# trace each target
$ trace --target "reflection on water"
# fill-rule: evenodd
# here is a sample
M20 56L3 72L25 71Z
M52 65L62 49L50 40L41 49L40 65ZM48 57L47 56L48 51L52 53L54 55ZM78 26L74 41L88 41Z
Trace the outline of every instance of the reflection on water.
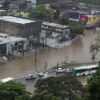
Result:
M14 60L10 61L5 64L0 65L0 78L11 76L14 77L18 77L26 75L28 73L32 72L36 70L37 71L41 71L45 70L45 65L47 61L47 68L51 68L51 67L56 65L58 62L61 63L65 61L66 59L68 63L69 62L83 63L92 62L91 60L91 56L89 52L89 47L93 42L94 44L94 40L96 36L96 33L94 33L90 31L85 33L87 34L84 36L82 36L73 41L72 45L61 49L54 49L46 48L45 51L41 50L41 51L37 53L37 62L36 67L35 69L35 64L34 59L35 61L34 53L31 53L27 54L22 58L18 58ZM97 60L99 60L99 54L97 57Z

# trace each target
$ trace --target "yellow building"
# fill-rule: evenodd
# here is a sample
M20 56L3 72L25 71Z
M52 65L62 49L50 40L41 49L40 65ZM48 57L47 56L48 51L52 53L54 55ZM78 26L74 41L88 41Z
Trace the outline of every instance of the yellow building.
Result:
M94 25L98 23L100 23L100 15L87 15L88 18L87 19L86 24L90 25Z

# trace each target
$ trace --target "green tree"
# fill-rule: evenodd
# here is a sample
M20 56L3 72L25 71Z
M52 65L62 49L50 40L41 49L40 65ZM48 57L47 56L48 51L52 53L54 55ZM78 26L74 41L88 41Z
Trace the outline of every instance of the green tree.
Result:
M76 35L80 35L84 33L84 29L83 26L79 23L71 23L69 24L70 28L71 34Z
M61 100L61 98L60 97L56 97L51 95L45 95L41 93L36 93L32 98L32 100Z
M49 11L49 10L46 9L44 5L37 5L33 12L29 14L29 17L33 19L43 20L47 21L51 21L52 19L52 17Z
M65 75L67 76L57 77L51 77L46 79L38 80L36 84L35 96L37 96L40 98L37 100L54 100L53 98L57 98L55 100L67 100L65 99L74 100L79 100L81 99L82 89L83 89L82 86L78 80L74 77L70 75ZM47 96L49 98L50 96L50 99L46 99Z
M90 59L95 60L95 58L98 52L100 47L99 46L97 43L96 44L92 44L90 47L90 53L92 56L92 58Z
M61 16L59 20L59 24L66 25L68 25L68 21L69 17L64 15L62 16Z
M92 57L90 58L93 60L95 60L96 56L100 50L100 36L97 36L95 40L95 43L89 46L91 47L88 49L90 49L90 53Z
M99 66L97 71L88 81L88 83L86 87L85 95L82 97L86 97L85 98L84 100L100 100L100 63L99 61Z
M25 100L25 99L21 99L21 98L24 98L26 96L29 97L29 93L25 90L25 86L19 83L15 83L15 82L0 83L0 100ZM19 99L20 98L20 99ZM27 99L28 100L28 99Z

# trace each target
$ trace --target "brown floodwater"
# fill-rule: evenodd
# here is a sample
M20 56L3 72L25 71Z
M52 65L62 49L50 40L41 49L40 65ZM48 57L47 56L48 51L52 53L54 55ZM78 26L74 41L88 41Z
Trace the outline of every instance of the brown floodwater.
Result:
M95 39L97 35L94 31L85 31L85 36L84 36L79 37L73 41L72 45L70 45L70 46L59 49L45 48L45 52L42 48L38 53L37 51L37 58L36 56L37 60L36 67L35 66L35 56L33 52L28 52L30 53L25 54L25 56L21 58L17 58L13 60L11 60L4 64L0 64L0 78L8 77L8 76L17 78L25 76L25 75L34 71L41 71L45 70L46 63L44 62L47 62L47 68L49 69L54 66L58 63L60 64L66 60L66 61L70 63L70 62L75 63L88 63L92 62L91 57L89 50L90 45L93 43L94 43ZM96 58L96 60L97 62L100 58L99 52Z

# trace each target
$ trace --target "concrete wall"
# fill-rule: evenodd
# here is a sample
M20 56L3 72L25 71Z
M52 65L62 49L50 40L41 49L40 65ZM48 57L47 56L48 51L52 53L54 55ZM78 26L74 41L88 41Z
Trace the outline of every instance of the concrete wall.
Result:
M24 27L22 25L18 24L5 21L0 21L0 32L5 33L11 34L16 36L24 34L23 33L23 31Z
M9 34L17 36L21 36L26 38L30 40L30 36L31 38L32 36L31 40L33 38L37 38L39 43L40 32L41 30L41 21L38 21L26 24L23 25L23 24L14 23L1 20L0 23L0 32Z

